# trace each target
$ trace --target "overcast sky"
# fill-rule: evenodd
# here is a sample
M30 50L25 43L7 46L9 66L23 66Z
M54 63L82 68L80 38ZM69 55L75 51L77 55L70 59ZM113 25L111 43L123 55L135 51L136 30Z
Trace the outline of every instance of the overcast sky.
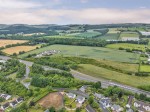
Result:
M150 0L0 0L0 24L96 24L115 23L150 23Z

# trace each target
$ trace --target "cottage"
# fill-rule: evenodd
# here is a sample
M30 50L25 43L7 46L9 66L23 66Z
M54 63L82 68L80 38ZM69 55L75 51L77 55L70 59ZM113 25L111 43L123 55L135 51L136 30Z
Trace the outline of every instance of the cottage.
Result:
M84 93L85 93L87 87L85 86L81 86L83 87L79 88L80 91Z
M1 106L1 109L5 110L6 109L9 107L9 103L5 103L5 104Z
M100 99L104 97L102 94L95 93L94 96L98 99Z
M75 94L71 93L69 93L65 94L70 98L74 99L76 96Z
M123 108L119 105L114 104L114 105L111 106L111 109L116 112L122 112L123 110Z
M84 103L85 99L85 97L79 96L77 96L76 101L81 104Z
M150 104L149 103L145 103L141 101L135 101L134 103L134 107L136 107L138 111L143 112L149 112L150 110Z
M19 103L23 102L24 99L21 97L19 97L16 101Z
M15 100L11 102L10 105L12 107L14 107L19 103Z
M11 97L11 95L4 94L0 94L0 97L5 99L6 100L10 99Z
M104 106L108 108L109 107L111 107L111 99L109 98L102 98L99 102Z

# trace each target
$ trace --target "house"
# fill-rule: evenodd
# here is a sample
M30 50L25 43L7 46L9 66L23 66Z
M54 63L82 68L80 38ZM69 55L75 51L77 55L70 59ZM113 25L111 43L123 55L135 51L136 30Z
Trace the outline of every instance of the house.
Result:
M94 96L98 99L100 99L104 97L102 94L94 93Z
M86 106L86 111L89 112L97 112L89 105Z
M66 95L70 98L74 99L76 96L75 94L71 93L66 93Z
M122 37L122 41L139 41L140 40L139 37Z
M1 106L1 109L5 110L6 109L9 107L9 103L5 103L5 104Z
M150 59L149 57L148 62L150 65Z
M21 97L20 97L15 100L19 103L23 102L24 99Z
M135 101L134 103L134 107L140 112L150 112L150 104L149 103L145 103L141 101Z
M134 99L134 96L130 96L132 95L128 96L128 102L126 106L128 109L131 108L133 99Z
M2 109L0 109L0 112L4 112L4 110Z
M15 107L18 103L15 99L14 101L10 102L10 105L11 107Z
M5 99L6 100L10 99L11 97L11 95L4 94L0 94L0 97Z
M87 86L81 86L83 87L79 88L80 91L84 93L85 93Z
M76 101L81 104L84 103L85 99L85 97L79 96L77 96Z
M123 110L123 108L119 105L114 104L114 105L111 106L111 109L115 112L122 112Z
M100 103L104 106L108 108L109 107L111 107L111 99L109 98L103 98L98 102Z
M134 112L131 108L129 109L127 109L126 112Z
M7 62L4 60L0 60L0 63L4 63L3 64Z

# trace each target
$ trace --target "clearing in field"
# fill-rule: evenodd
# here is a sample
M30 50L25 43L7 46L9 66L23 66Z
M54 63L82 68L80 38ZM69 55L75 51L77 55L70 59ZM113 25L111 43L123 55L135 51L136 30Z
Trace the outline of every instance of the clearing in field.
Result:
M24 43L29 41L23 40L0 40L0 47L5 47L6 45L10 45L20 43L18 44Z
M12 55L13 53L20 54L18 53L22 51L26 52L36 49L37 46L17 46L15 47L7 48L3 50L2 51L7 54Z
M115 81L118 82L128 85L136 87L144 85L150 85L150 76L148 77L141 77L130 75L125 74L117 72L103 68L88 64L81 64L78 70L79 71L82 73L95 77L100 78L102 78Z
M136 32L122 32L120 36L120 38L127 37L139 37L139 34Z
M150 74L150 65L141 65L140 68L140 72L149 72Z
M39 99L38 104L45 108L56 107L54 108L59 109L63 107L63 96L59 93L51 93L49 94L40 100Z
M126 49L132 49L130 50L135 49L136 49L140 50L145 51L145 45L134 44L122 43L118 43L114 44L110 44L105 47L115 49L123 48Z
M100 47L96 47L80 46L63 45L52 45L50 46L34 50L18 56L20 58L24 58L28 56L30 54L38 54L45 51L50 50L54 50L61 51L60 54L60 55L67 56L73 56L89 58L99 59L103 59L115 61L124 62L131 62L132 60L132 63L136 63L138 61L139 55L137 55L136 59L133 53L130 53L126 52L113 49L104 48ZM134 57L134 61L133 59Z

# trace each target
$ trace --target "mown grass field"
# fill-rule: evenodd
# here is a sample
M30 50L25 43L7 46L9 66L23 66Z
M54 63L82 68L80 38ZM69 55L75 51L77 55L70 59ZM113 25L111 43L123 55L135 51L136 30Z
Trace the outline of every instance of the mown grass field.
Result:
M35 49L37 49L35 48L39 46L17 46L15 47L7 48L3 50L2 51L7 54L12 55L14 53L19 54L19 52L23 51L27 52Z
M150 72L150 65L141 65L140 68L140 72Z
M109 33L108 31L109 34L116 33L114 34L119 33L120 33L119 29L117 28L109 28Z
M127 37L139 37L139 34L135 32L122 32L120 36L120 38Z
M110 61L106 60L96 60L99 62L103 64L105 64L109 66L111 66L115 68L117 68L123 71L136 72L138 72L139 64L134 64L124 63L112 61L108 60Z
M25 40L0 40L0 47L5 47L6 45L10 45L20 43L21 44L22 43L29 42Z
M52 36L44 36L41 38L75 38L75 36L69 35L64 34L64 35Z
M116 81L124 84L136 87L144 85L150 85L150 77L141 77L129 75L121 73L120 73L113 71L103 68L88 64L81 64L78 70L79 71L82 73L84 73L91 76L99 78L104 78L110 80Z
M75 35L75 37L84 38L90 38L101 35L101 33L97 32L85 32L83 33L82 33Z
M136 49L140 50L145 51L145 45L134 44L122 43L118 43L114 44L110 44L106 46L107 48L118 49L121 47L121 48L130 49Z
M122 51L106 48L99 47L95 47L79 46L63 45L52 45L50 46L34 50L18 56L20 58L24 58L28 56L30 54L36 54L40 53L44 51L51 50L56 50L61 51L60 54L60 55L67 56L73 56L82 57L98 59L104 59L116 61L125 62L130 62L132 57L133 59L134 57L133 53L130 53ZM135 62L137 61L136 59ZM138 56L139 58L139 55Z
M110 40L118 40L119 36L119 33L108 33L103 36L100 36L101 39Z

